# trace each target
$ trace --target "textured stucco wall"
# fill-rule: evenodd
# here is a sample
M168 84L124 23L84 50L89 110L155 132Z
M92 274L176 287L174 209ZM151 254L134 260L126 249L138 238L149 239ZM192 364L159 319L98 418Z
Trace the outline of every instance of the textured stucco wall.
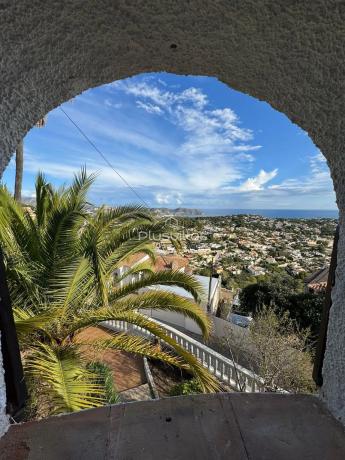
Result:
M2 364L1 343L0 344L0 437L7 431L9 424L9 419L5 412L6 404L6 392L4 376L4 372Z
M39 118L56 106L90 87L146 71L166 71L184 74L213 75L232 87L269 103L307 131L329 162L342 215L339 249L339 265L330 322L329 335L324 372L325 382L322 394L334 414L345 419L345 311L344 306L345 270L345 167L343 156L345 137L344 115L345 105L345 4L336 0L217 0L172 1L168 0L143 1L83 0L57 1L19 0L13 2L0 0L0 170L5 167L17 142Z

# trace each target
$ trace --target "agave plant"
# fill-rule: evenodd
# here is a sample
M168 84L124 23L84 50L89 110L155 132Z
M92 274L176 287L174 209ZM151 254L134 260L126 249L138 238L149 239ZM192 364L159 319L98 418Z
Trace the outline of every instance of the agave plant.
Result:
M40 173L36 181L36 203L33 211L18 204L4 187L0 187L0 243L3 249L7 276L18 334L23 354L24 366L28 379L40 382L39 391L44 392L49 403L49 413L58 413L96 406L104 402L104 390L91 370L83 351L86 344L78 341L78 332L107 320L122 320L145 329L169 345L171 351L163 349L154 342L140 337L123 333L115 334L109 339L93 341L86 345L97 350L110 349L122 350L159 359L188 370L193 373L204 392L217 389L217 383L196 359L166 334L163 328L143 314L143 310L151 308L178 312L194 320L199 326L206 338L209 332L209 324L206 316L196 302L169 292L145 289L155 285L177 285L191 293L196 301L200 293L200 286L192 276L175 271L153 272L150 261L154 261L155 256L153 244L146 235L167 232L166 224L154 219L146 208L139 206L126 206L108 210L102 207L92 216L88 211L86 195L94 179L82 170L70 187L55 190ZM127 258L140 252L149 255L149 261L138 265L122 276L116 274ZM140 279L130 283L123 282L128 275L141 273Z

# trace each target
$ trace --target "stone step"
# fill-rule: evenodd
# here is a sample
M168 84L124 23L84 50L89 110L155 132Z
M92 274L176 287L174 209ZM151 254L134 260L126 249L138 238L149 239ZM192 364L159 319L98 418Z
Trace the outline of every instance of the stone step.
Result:
M140 401L144 401L151 400L152 398L151 391L149 385L146 383L131 389L126 390L119 393L121 401L123 402Z

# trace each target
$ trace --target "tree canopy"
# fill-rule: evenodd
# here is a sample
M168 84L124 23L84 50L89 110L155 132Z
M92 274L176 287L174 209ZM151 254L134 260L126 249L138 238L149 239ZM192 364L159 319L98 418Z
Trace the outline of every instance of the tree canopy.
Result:
M256 313L264 306L270 306L274 307L276 311L282 313L288 311L291 318L295 320L300 328L310 328L312 335L316 335L318 332L324 300L324 295L320 294L307 293L301 292L301 280L287 275L285 276L275 276L270 279L249 285L242 290L240 294L240 307L237 309L242 313L247 315L251 314L255 317Z

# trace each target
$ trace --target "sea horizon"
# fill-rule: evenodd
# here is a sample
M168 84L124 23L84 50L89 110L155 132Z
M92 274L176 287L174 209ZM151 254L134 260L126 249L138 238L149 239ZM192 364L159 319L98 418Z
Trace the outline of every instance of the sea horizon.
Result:
M339 219L339 211L336 209L325 210L325 209L268 209L252 208L249 209L245 208L206 208L186 207L182 206L174 208L162 207L155 207L150 209L159 209L169 211L167 212L174 211L178 213L177 215L183 214L184 216L193 217L218 217L236 215L258 215L269 218L284 218L307 219L323 219L321 218L335 219Z
M264 217L273 218L291 218L310 219L325 218L338 219L339 215L339 210L324 210L280 209L222 209L200 208L200 210L203 214L203 216L208 217L226 216L244 214L255 215L259 215Z
M236 215L258 215L269 218L284 218L307 219L323 219L321 218L335 219L339 218L339 210L320 210L314 209L310 210L306 209L264 209L254 208L250 209L242 208L202 208L182 207L174 208L162 207L150 208L153 209L163 209L169 212L172 211L178 211L179 216L181 212L184 216L191 217L216 217Z

